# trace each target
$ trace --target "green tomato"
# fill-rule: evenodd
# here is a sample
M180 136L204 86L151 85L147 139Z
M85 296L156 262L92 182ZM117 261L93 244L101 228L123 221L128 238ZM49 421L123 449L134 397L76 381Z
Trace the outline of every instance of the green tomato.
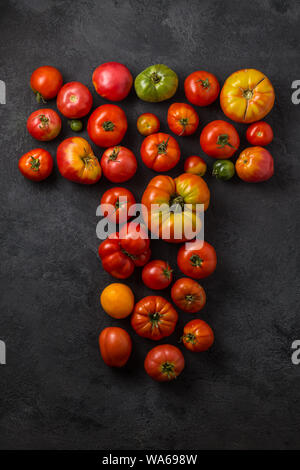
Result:
M82 130L83 126L83 125L81 120L73 119L74 120L69 121L70 126L73 131L78 132Z
M138 97L143 100L149 102L160 102L169 99L175 94L178 87L178 77L175 72L165 65L161 64L157 64L147 68L136 77L134 85Z
M217 160L214 164L213 166L213 170L212 174L218 179L225 181L231 179L233 176L235 172L235 168L233 163L229 160Z

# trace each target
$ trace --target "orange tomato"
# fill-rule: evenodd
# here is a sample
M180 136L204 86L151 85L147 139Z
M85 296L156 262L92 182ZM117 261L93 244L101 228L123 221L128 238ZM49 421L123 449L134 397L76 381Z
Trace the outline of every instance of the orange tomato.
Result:
M199 124L199 117L197 113L191 105L184 103L173 103L169 108L167 116L167 120L170 130L179 136L185 136L192 135L196 131Z
M240 155L236 162L236 171L238 175L243 181L250 182L262 182L267 180L273 176L274 170L274 163L273 158L269 151L262 147L256 146L258 147L250 147L245 149Z
M201 157L197 156L189 156L185 161L184 165L184 169L185 173L188 173L195 174L202 177L206 172L207 168L207 164L206 163Z
M105 288L101 293L100 300L102 307L108 315L114 318L120 319L125 318L130 315L133 309L134 305L134 296L132 290L127 285L120 283L112 283Z
M160 128L160 122L156 115L155 115L151 113L145 113L141 115L140 115L137 120L137 128L141 135L146 136L158 132Z

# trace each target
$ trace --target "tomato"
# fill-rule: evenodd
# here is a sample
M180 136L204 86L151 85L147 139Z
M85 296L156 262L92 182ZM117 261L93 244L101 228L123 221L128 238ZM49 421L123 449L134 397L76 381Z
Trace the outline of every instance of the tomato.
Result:
M264 121L260 121L254 123L249 126L246 133L246 137L248 141L251 145L258 146L265 146L271 143L273 139L273 131L270 125Z
M200 352L208 350L212 345L214 341L214 335L213 331L209 325L205 321L198 319L194 319L186 324L183 331L182 341L185 347L191 351L196 352Z
M180 350L176 347L168 344L164 344L155 347L149 351L147 355L144 363L144 367L147 374L153 379L160 382L167 382L172 380L176 378L183 370L185 365L185 361L183 355Z
M160 296L147 296L139 301L135 306L131 319L131 324L136 333L142 337L145 337L154 340L159 340L172 334L175 328L178 318L178 314L171 304L167 300Z
M110 181L114 183L119 183L124 182L132 178L136 172L137 168L137 161L135 156L132 151L122 146L114 146L116 147L111 147L105 150L102 156L101 161L101 166L104 174L106 178Z
M22 175L31 180L36 182L41 181L47 178L51 174L53 167L53 160L51 154L47 151L41 148L37 148L30 151L25 154L19 159L18 166L19 170L22 174Z
M104 209L103 215L112 222L119 223L123 223L127 221L130 217L128 214L130 207L136 203L135 199L132 193L127 189L120 187L111 188L104 193L101 199L101 205L108 204L113 206L113 211L108 211Z
M185 173L189 173L198 175L199 176L203 176L206 172L207 168L207 164L206 163L201 157L197 156L189 156L185 161L184 165L184 169Z
M129 335L124 329L117 327L106 327L100 334L99 338L99 342L100 352L103 359L106 364L111 367L123 367L127 362L130 356L132 349L132 343L131 339Z
M141 135L146 136L158 132L160 127L160 122L156 115L155 115L151 113L145 113L141 115L140 115L137 120L137 128Z
M216 77L212 74L208 72L204 71L196 71L191 74L185 79L184 86L185 94L188 101L195 105L200 106L207 106L214 102L217 98L219 94L220 88L219 82Z
M70 119L76 119L81 118L87 115L90 111L93 103L93 99L91 93L87 87L81 83L76 81L74 81L65 84L60 90L57 97L57 107L60 112L66 117Z
M212 274L216 268L217 260L215 249L210 244L205 241L197 240L187 243L180 248L178 254L177 259L177 263L179 268L185 275L195 279L201 279L206 277Z
M61 130L61 120L58 114L54 110L50 109L40 109L35 111L28 117L27 124L27 128L31 136L36 139L40 141L48 141L52 140L57 137Z
M172 271L168 263L162 260L153 260L144 266L142 273L142 279L145 285L151 289L155 290L159 290L167 288L171 284L173 276Z
M44 102L47 100L52 99L56 97L63 84L63 78L60 72L57 68L50 66L43 66L38 68L32 73L30 81L30 85L33 91L36 95L37 103Z
M272 155L267 150L262 147L257 146L247 148L242 152L236 162L235 168L238 175L243 181L250 182L261 182L265 181L269 179L273 176L274 172L274 163Z
M149 250L150 242L147 231L142 225L134 222L129 222L122 227L119 233L119 237L123 250L132 255L140 255L145 252Z
M199 124L199 117L197 113L191 105L184 103L173 103L168 110L167 120L170 130L179 136L185 136L192 135L196 131Z
M78 136L65 139L57 148L57 160L58 168L62 176L71 181L84 184L91 184L96 183L100 179L102 171L99 162L87 140Z
M87 128L88 133L92 141L97 145L101 147L110 147L119 144L123 138L127 130L127 121L125 113L118 105L106 104L95 109L89 118Z
M141 149L141 156L144 163L147 167L157 172L164 172L169 170L173 168L179 162L180 156L180 149L178 144L174 138L168 134L162 133L155 133L145 138L142 144Z
M210 192L206 183L201 177L193 174L185 173L174 179L166 175L158 175L150 181L142 197L142 201L143 207L142 211L144 220L147 224L152 233L167 241L178 243L189 239L193 239L202 228L201 215L198 205L203 203L205 211L208 208L210 199Z
M221 107L225 115L236 122L249 123L263 119L269 113L273 107L275 99L275 94L274 89L269 79L261 72L255 69L244 69L236 72L229 76L225 82L221 91L220 98Z
M102 97L111 101L120 101L126 98L129 93L133 83L133 78L128 68L124 65L120 63L116 62L108 62L99 66L94 70L93 74L92 79L96 92Z
M134 305L134 296L132 290L127 285L120 283L112 283L106 287L102 292L100 298L101 305L105 312L112 317L117 319L121 319L125 318L130 315L133 309Z
M81 120L76 119L72 119L69 123L71 130L75 132L80 132L82 130L83 126L83 124Z
M134 84L137 96L144 101L151 102L160 102L169 99L176 93L178 86L178 77L175 72L165 65L161 64L156 64L147 68L136 77Z
M232 178L235 172L235 167L231 160L218 160L214 163L213 168L212 175L216 177L217 179L221 180L226 181Z
M236 130L233 125L225 121L219 120L215 120L206 125L203 129L200 136L200 144L203 151L208 155L214 158L223 159L229 158L235 153L238 148L240 144L239 136Z
M175 304L180 309L189 313L195 313L201 310L205 306L206 302L206 296L205 292L203 288L199 283L192 279L186 278L179 278L173 285L171 290L171 294L172 300Z

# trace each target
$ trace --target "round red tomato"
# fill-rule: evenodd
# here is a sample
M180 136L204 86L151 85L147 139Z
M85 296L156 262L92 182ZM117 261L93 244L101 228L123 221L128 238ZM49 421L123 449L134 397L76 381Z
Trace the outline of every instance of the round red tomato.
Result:
M191 74L185 79L184 88L186 97L192 104L200 106L207 106L214 102L217 98L219 94L220 90L220 86L218 81L216 77L212 74L205 71L196 71Z
M271 143L273 139L273 131L271 127L267 122L263 121L259 121L259 122L254 123L249 126L246 133L246 137L248 141L251 145L258 146L265 146Z
M97 107L89 118L87 128L88 133L93 142L100 147L110 147L119 144L123 138L127 130L127 121L125 113L118 105L107 104Z
M19 170L22 174L22 175L31 180L36 182L41 181L47 178L51 174L53 167L53 160L51 154L47 151L41 148L37 148L30 151L25 154L19 159L18 166Z
M195 174L202 177L206 172L207 166L206 162L200 157L198 156L190 156L185 160L184 167L184 172L187 173Z
M120 101L126 98L129 93L133 83L133 78L128 68L124 65L120 63L116 62L107 62L97 67L93 73L92 79L96 92L101 96L111 101Z
M142 279L145 285L151 289L155 290L159 290L167 288L171 284L173 276L172 271L168 263L162 260L153 260L144 266L142 273Z
M225 121L221 120L215 120L206 125L202 131L200 137L200 144L203 151L208 155L214 158L220 159L224 159L229 158L236 152L240 144L239 136L236 130L233 125Z
M186 348L194 352L200 352L208 350L212 345L214 341L214 335L213 331L209 325L205 321L198 319L194 319L186 324L183 331L182 341Z
M57 137L60 132L61 128L61 120L58 114L54 110L50 109L40 109L35 111L28 117L27 124L27 128L31 136L36 139L40 141L48 141L52 140Z
M130 253L132 255L140 255L148 250L150 245L150 239L149 241L147 230L140 224L134 222L130 222L130 223L123 225L119 233L119 237L122 248L126 253Z
M272 155L266 149L262 147L257 146L255 147L250 147L243 150L236 162L235 168L238 175L243 181L249 182L253 183L266 181L272 177L274 173L274 161Z
M183 370L185 365L185 361L183 355L180 350L176 347L168 344L163 344L155 347L149 351L145 359L144 366L146 373L153 379L160 382L165 382L170 381L176 378Z
M101 199L101 205L108 205L112 207L106 209L103 206L103 215L109 220L116 223L120 224L126 222L130 217L128 213L130 209L136 202L134 197L132 193L127 189L120 187L111 188L104 193Z
M89 90L86 86L79 82L74 81L65 84L60 90L57 97L57 106L59 111L65 116L70 119L76 119L81 118L87 115L90 111L92 107L93 101L92 96Z
M185 275L195 279L199 279L204 278L208 276L213 273L216 267L217 261L216 252L212 245L204 241L198 240L196 239L193 241L185 244L180 247L177 258L177 263L179 268Z
M206 296L205 292L203 288L199 283L192 279L186 278L181 278L176 281L172 287L171 292L171 296L173 301L177 307L184 311L191 313L195 313L201 310L205 306L206 300Z
M112 147L105 150L102 156L101 161L101 166L104 174L106 178L110 181L114 183L119 183L127 181L133 177L136 172L137 168L137 161L132 151L122 146L115 146L117 147Z
M160 122L156 115L155 115L151 113L144 113L138 117L137 124L137 128L141 135L146 136L150 135L159 131L160 127Z
M180 158L180 149L178 144L175 139L171 136L167 134L163 133L155 133L145 138L142 144L141 149L141 156L144 163L147 167L155 171L160 172L164 172L169 170L173 168L178 162Z
M173 103L169 108L167 118L168 125L170 129L174 133L179 136L187 136L192 134L196 131L199 124L199 118L197 113L191 105L184 103Z
M130 356L132 349L132 343L131 339L129 335L124 329L117 327L107 327L100 333L99 338L99 342L100 352L103 359L106 364L111 367L123 367L127 362Z
M52 99L56 97L63 83L63 78L60 72L57 68L50 66L43 66L38 68L32 73L30 81L30 85L32 89L36 96L38 103L43 102L46 100Z

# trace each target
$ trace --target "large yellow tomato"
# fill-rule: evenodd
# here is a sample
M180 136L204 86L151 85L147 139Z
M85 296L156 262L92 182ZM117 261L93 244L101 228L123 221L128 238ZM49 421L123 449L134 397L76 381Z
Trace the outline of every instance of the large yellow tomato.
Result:
M225 82L221 91L220 98L220 103L224 114L234 121L245 123L249 123L261 120L268 114L274 105L275 95L274 89L269 79L261 72L255 69L244 69L236 72L229 76Z
M112 283L105 288L102 292L100 299L102 307L108 315L114 318L121 319L126 317L130 315L133 309L134 305L134 296L132 291L127 285L120 283Z

